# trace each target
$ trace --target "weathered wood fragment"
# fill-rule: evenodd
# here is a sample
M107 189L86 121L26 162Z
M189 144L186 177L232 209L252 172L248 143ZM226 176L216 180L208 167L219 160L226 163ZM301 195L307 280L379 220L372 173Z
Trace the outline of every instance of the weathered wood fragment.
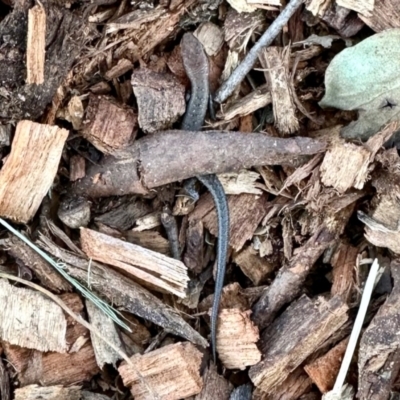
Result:
M27 60L26 64L27 72L27 84L34 84L38 85L43 84L44 80L45 58L45 46L46 24L46 13L41 3L31 8L28 13L28 26L27 49Z
M198 394L202 390L203 383L199 372L202 355L191 343L177 343L175 344L166 346L152 352L142 355L135 355L131 359L137 369L142 375L152 392L161 399L177 400ZM118 369L125 386L130 387L132 395L138 400L143 400L148 399L151 394L138 378L137 373L128 364L124 363Z
M137 100L139 112L139 124L142 130L147 133L154 133L158 131L171 128L173 123L177 121L179 117L183 115L185 111L185 89L173 75L159 73L146 69L142 68L133 72L131 81L134 93Z
M259 59L263 68L266 69L265 75L269 84L276 127L282 135L287 135L299 130L299 122L295 114L296 111L295 104L291 90L288 57L288 49L286 50L271 46L264 49L259 55Z
M377 400L389 398L392 386L400 370L400 341L398 333L400 329L400 322L398 316L398 310L400 306L400 262L396 259L391 262L391 272L394 283L393 289L391 293L374 317L369 325L361 337L358 362L359 378L359 383L357 397L362 398Z
M131 108L127 107L122 107L110 98L103 96L90 95L89 99L89 103L86 109L84 121L82 128L83 136L97 148L105 154L111 154L120 149L123 149L132 144L136 136L138 128L138 123L137 116Z
M135 315L150 321L157 325L161 326L167 331L184 338L204 347L208 346L208 342L180 316L172 310L163 302L135 282L104 265L94 261L89 264L89 260L83 257L65 250L59 247L46 237L42 236L39 241L39 245L47 252L65 263L65 271L75 278L83 284L87 284L88 275L90 278L91 289L96 293L98 293L110 303L117 307L121 307Z
M224 366L229 369L238 369L243 370L247 367L255 364L259 362L261 358L261 353L258 349L256 344L259 339L259 333L257 328L250 319L251 310L243 311L237 309L221 309L218 318L217 341L217 352Z
M27 223L35 214L52 184L57 171L63 147L69 132L56 126L45 125L23 120L18 123L12 146L11 152L0 172L0 215L18 222Z
M61 308L53 302L37 292L26 288L17 288L10 284L6 280L0 279L0 307L2 311L0 314L0 335L1 339L11 344L42 351L53 351L64 352L67 350L66 335L67 322ZM33 336L32 332L37 332Z
M186 287L189 280L187 273L187 269L182 262L144 248L83 227L81 230L81 245L83 250L90 258L113 266L121 269L132 276L150 284L155 288L162 289L181 297L185 297Z
M281 316L276 319L263 333L261 338L263 358L261 362L251 367L249 375L254 384L262 390L268 393L281 383L310 355L342 326L347 320L347 312L348 308L341 299L337 296L328 301L323 298L312 300L303 295L300 299L292 303Z
M218 374L217 368L215 364L211 364L206 369L202 376L203 380L203 387L200 393L195 396L194 400L204 400L213 399L230 400L230 394L232 391L233 387L231 383L221 375Z
M93 376L99 372L92 346L90 340L88 330L68 315L66 318L67 322L66 340L69 347L67 353L49 352L41 352L37 350L31 350L25 347L20 347L4 342L4 350L8 360L12 363L18 374L18 378L21 386L33 384L39 384L47 386L56 385L70 385L90 380ZM62 301L71 309L76 313L83 315L84 308L81 300L77 294L66 294L60 296Z

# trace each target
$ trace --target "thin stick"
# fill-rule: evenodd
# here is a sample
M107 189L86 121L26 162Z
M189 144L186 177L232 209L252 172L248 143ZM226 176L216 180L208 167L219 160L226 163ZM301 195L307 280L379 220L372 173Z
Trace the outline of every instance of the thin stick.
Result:
M219 103L224 102L233 92L236 87L245 77L250 71L255 63L262 48L270 45L291 17L300 6L304 0L290 0L287 6L273 22L249 52L241 63L233 72L230 76L221 86L216 93L214 100Z
M332 390L332 394L337 394L341 392L354 352L362 327L374 287L379 270L379 264L377 259L375 259L370 269L369 274L364 289L360 305L349 341L334 387Z
M129 364L138 376L139 380L144 384L147 389L153 396L153 398L157 398L152 390L147 383L142 375L130 359L120 348L103 336L101 332L91 324L85 320L78 314L71 310L60 298L49 291L38 285L29 281L4 273L0 273L0 278L12 280L23 284L27 286L31 287L44 294L52 300L64 310L68 314L74 319L102 340L111 348L123 359Z

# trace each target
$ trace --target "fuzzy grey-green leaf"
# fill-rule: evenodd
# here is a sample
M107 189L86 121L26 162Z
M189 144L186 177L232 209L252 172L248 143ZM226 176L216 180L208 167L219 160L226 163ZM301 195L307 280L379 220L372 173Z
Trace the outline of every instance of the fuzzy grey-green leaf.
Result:
M344 110L359 110L359 119L351 123L341 131L342 136L349 138L357 138L365 140L379 131L382 126L391 121L400 120L400 29L392 29L373 35L353 47L345 49L334 58L327 69L325 79L326 94L318 105L322 107L333 107Z

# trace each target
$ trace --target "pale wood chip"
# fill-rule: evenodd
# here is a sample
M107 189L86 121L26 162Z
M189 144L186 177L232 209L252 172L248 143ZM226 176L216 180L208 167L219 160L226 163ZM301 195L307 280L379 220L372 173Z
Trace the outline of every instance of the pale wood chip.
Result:
M185 297L187 284L189 280L186 266L180 261L141 247L86 228L81 228L81 243L83 251L91 258L97 261L103 262L123 270L132 276L138 278L143 282L146 282L151 285L157 290L163 289L180 297Z
M67 350L66 335L67 322L61 308L56 304L39 293L28 289L11 286L5 279L0 279L0 308L2 311L0 314L0 337L4 340L12 344L31 349L36 349L42 351L55 351L63 353Z
M132 394L136 400L146 400L151 397L146 387L140 381L137 376L136 369L140 372L151 390L158 396L160 400L179 400L200 393L203 385L203 382L200 376L200 367L202 358L202 354L197 350L195 346L189 343L178 343L166 346L143 355L136 355L130 358L135 365L135 370L126 363L120 366L118 370L125 386L130 387Z
M35 214L52 184L55 177L65 141L68 135L68 131L54 126L40 124L26 120L18 122L11 150L6 162L0 172L0 215L18 222L27 223Z
M229 369L238 369L243 370L248 366L258 363L261 359L261 353L258 349L256 344L259 339L259 332L257 326L251 321L250 317L251 311L242 311L238 309L224 309L219 312L217 335L217 350L220 358L225 367Z

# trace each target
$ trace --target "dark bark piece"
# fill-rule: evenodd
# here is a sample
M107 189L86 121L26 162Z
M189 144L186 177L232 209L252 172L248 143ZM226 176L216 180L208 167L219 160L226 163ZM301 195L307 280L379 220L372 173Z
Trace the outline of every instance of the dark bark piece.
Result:
M131 197L129 198L121 198L120 204L118 204L113 208L103 214L99 216L95 217L94 221L108 226L112 228L117 229L123 231L130 229L134 226L136 220L146 215L151 213L152 210L150 206L144 202L141 198L135 197Z
M286 380L273 389L272 393L261 397L253 400L295 400L302 399L302 395L308 391L309 391L312 385L312 381L311 380L304 371L302 367L299 367L289 375Z
M167 331L171 333L185 338L203 347L208 347L208 342L176 313L160 300L154 296L148 291L131 280L103 265L93 261L90 266L91 286L94 292L100 293L102 297L106 299L112 304L117 307L122 307L133 314L143 318L163 327ZM43 236L40 240L40 246L55 257L66 263L65 271L78 280L83 284L87 283L89 263L85 258L80 257L60 248Z
M9 373L8 372L4 365L2 360L0 360L0 396L1 400L10 400L11 398L11 390Z
M243 194L232 196L228 196L228 202L230 222L229 245L237 251L241 250L247 240L251 239L257 227L267 212L267 197L264 193L262 196L243 193ZM196 206L194 212L190 214L189 221L196 221L201 219L208 230L215 236L217 236L218 230L218 222L214 205L211 195L207 193L200 200Z
M46 48L44 78L44 84L26 84L26 64L27 8L17 7L0 22L0 35L1 55L0 72L2 89L7 95L0 98L1 117L10 120L19 120L25 118L34 120L40 117L48 104L52 101L54 94L65 78L78 54L80 53L85 41L90 39L85 21L78 14L42 1L46 14L47 27L46 34Z
M159 73L143 68L133 72L131 81L134 93L138 104L139 112L139 124L143 131L147 133L153 133L170 128L185 111L185 89L172 74Z
M232 392L233 388L232 384L221 375L218 374L216 364L211 364L206 370L202 376L203 380L203 387L200 393L195 396L194 400L207 400L211 399L226 400L230 400L230 393Z
M229 398L229 400L251 400L252 396L252 388L251 384L244 384L234 389L231 394Z
M66 198L61 204L57 212L58 217L64 224L72 229L77 229L81 227L85 227L89 224L91 217L91 202L84 198L80 196L76 197L75 196Z
M70 158L70 172L69 177L71 182L73 182L79 179L82 179L85 175L85 168L86 162L85 158L79 155L75 155Z
M397 259L391 262L391 269L394 285L392 292L376 314L361 338L359 354L359 385L357 397L361 399L369 399L378 400L389 399L392 386L400 370L400 339L398 333L400 329L400 317L398 311L400 307L400 263Z
M335 215L335 218L322 225L306 243L298 250L296 255L291 260L288 267L281 269L275 279L262 296L253 308L254 313L253 318L262 330L268 323L272 321L279 310L286 304L291 302L299 293L305 280L316 261L335 240L342 232L352 214L354 207L351 205Z
M289 164L302 156L315 154L324 150L326 144L312 139L301 137L290 139L275 138L256 133L225 132L215 131L203 132L165 131L140 139L130 148L120 153L118 159L111 156L105 157L99 165L89 165L86 177L74 185L74 192L93 197L97 197L135 193L146 194L148 190L170 183L199 175L229 172L253 166Z
M339 297L335 297L328 301L322 298L312 301L304 295L298 300L292 303L283 314L262 333L262 341L263 361L250 368L249 375L254 384L262 390L268 393L281 383L311 354L343 325L346 321L348 308Z
M6 247L7 245L8 252L17 259L34 271L40 282L43 286L57 293L73 290L72 289L71 285L55 271L53 267L43 260L43 258L27 245L15 236L13 236L3 242Z
M358 249L342 242L340 242L332 258L333 274L333 279L331 291L332 295L341 295L344 301L349 302L354 291L356 290L355 285L355 281L353 278L354 270L356 266L357 258L359 251Z
M33 384L52 385L69 385L89 380L100 371L96 363L94 352L91 344L88 330L80 324L75 321L71 316L66 315L67 323L67 328L66 339L70 347L69 352L65 353L47 352L45 353L35 350L28 349L6 343L4 345L4 349L8 359L17 371L19 380L22 386ZM81 300L77 294L68 293L60 296L63 301L77 314L83 313L84 306ZM78 349L72 350L80 342L82 343Z
M204 227L202 221L197 221L189 222L188 227L186 233L186 250L184 254L183 260L188 269L194 273L199 274L203 270L204 264Z
M124 149L133 143L136 137L138 126L137 116L131 108L122 106L118 104L111 98L103 96L96 96L91 94L89 98L89 103L85 112L84 123L82 127L82 135L99 150L106 154L112 154L120 149Z

